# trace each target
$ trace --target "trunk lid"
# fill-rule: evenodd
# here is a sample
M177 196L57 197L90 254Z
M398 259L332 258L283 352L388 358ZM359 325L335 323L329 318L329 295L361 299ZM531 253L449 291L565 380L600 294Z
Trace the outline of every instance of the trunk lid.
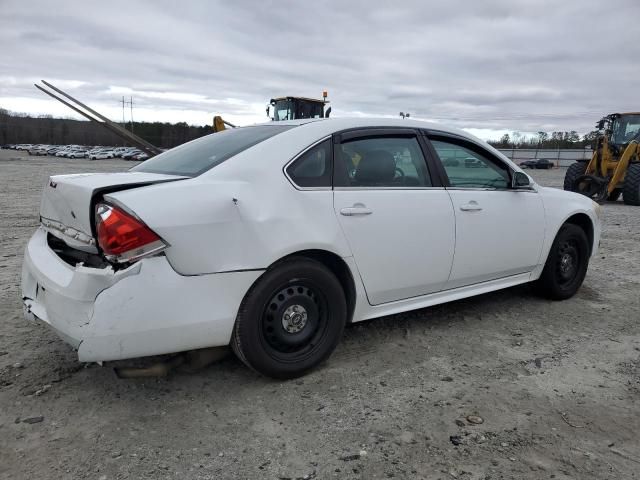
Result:
M70 246L87 252L96 253L97 249L92 226L94 202L97 194L141 187L162 182L181 180L189 177L162 174L138 172L124 172L122 173L97 173L58 175L50 177L43 190L40 209L40 218L43 227L52 234L61 239Z

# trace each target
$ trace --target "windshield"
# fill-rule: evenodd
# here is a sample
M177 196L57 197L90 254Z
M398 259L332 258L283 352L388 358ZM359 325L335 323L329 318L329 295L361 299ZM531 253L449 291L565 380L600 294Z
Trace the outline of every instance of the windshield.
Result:
M294 117L292 114L291 102L288 100L279 100L275 101L274 110L274 115L273 117L275 121L283 121L293 119Z
M324 103L311 101L300 99L296 99L292 100L288 99L283 99L279 100L275 100L272 104L273 108L273 120L278 121L313 118L321 118L324 116L323 111Z
M181 145L154 157L132 168L131 171L177 175L193 177L197 176L245 150L269 138L294 127L290 125L283 126L279 125L263 125L261 126L245 127L226 130L203 137Z
M636 137L640 131L640 114L635 115L625 115L616 119L613 124L611 142L619 145L628 143Z

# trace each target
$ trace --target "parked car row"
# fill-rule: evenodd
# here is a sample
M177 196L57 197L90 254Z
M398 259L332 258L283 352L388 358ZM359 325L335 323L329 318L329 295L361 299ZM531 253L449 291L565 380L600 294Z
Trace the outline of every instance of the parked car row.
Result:
M26 151L33 156L52 156L68 158L87 158L91 160L118 158L137 161L147 159L149 155L134 147L123 147L69 145L54 145L32 144L11 144L2 146L3 149L10 149Z

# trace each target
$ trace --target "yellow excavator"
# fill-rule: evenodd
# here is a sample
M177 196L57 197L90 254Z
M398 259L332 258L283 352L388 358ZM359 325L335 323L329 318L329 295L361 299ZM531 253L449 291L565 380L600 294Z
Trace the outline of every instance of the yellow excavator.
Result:
M616 201L621 195L625 204L640 206L640 112L609 114L601 119L596 126L599 132L595 142L594 152L590 161L580 161L570 165L565 175L564 184L564 189L577 192L592 198L596 202L601 203L607 200Z
M273 121L281 121L310 118L329 118L331 111L331 107L326 108L328 103L331 103L327 100L328 92L324 90L322 99L317 99L305 97L299 97L289 96L272 98L266 108L267 116ZM219 116L215 116L213 122L213 131L218 132L226 129L226 127L234 127L236 126L224 120Z

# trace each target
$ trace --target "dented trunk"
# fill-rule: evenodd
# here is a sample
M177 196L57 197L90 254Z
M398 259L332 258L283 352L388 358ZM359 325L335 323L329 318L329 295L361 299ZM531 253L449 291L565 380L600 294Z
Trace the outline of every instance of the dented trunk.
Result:
M93 173L51 176L43 191L40 209L40 218L43 228L52 235L63 241L71 247L85 252L98 253L93 225L94 219L93 209L96 201L103 194L165 182L179 180L185 178L180 176L153 173L133 172L121 173Z

